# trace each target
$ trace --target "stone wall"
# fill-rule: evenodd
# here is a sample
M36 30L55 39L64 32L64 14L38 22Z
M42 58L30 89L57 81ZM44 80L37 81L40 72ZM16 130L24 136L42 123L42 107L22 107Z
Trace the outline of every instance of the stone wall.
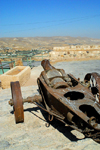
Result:
M96 45L98 46L95 45L91 46L86 45L88 46L83 46L84 45L80 46L74 46L60 47L55 47L52 49L54 50L49 53L51 61L53 59L59 59L57 60L62 59L66 59L64 60L71 58L92 58L92 57L96 58L100 58L100 46Z
M53 47L54 52L55 51L62 50L98 50L99 49L100 51L100 45L79 45L73 46L75 45L69 45L71 46L61 47Z

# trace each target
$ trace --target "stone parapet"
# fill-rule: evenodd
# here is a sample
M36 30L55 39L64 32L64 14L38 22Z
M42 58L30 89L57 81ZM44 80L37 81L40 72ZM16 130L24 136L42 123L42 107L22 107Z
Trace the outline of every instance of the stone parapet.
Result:
M57 51L62 50L60 51L66 50L64 51L69 50L98 50L99 49L100 51L100 45L68 45L70 46L60 47L53 47L54 52L55 51Z
M49 53L51 61L53 59L57 60L58 58L58 60L61 59L65 59L65 60L69 58L87 58L96 57L96 58L100 57L100 50L90 50L92 51L86 50L82 51L80 50L76 51L72 50L65 50L67 51L61 50L63 51L52 51Z

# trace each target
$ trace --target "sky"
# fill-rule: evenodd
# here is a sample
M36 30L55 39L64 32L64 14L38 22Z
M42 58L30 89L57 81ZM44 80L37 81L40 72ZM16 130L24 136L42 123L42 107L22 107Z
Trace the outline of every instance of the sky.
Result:
M97 38L100 39L100 0L0 0L0 37L34 37L38 36L42 37L61 36L83 37Z

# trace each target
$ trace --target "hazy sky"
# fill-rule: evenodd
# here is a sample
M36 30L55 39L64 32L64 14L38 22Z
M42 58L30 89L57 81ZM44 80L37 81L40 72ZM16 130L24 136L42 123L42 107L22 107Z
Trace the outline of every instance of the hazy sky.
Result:
M0 0L0 37L25 37L46 36L68 36L79 37L77 36L86 37L99 38L100 40L100 0Z

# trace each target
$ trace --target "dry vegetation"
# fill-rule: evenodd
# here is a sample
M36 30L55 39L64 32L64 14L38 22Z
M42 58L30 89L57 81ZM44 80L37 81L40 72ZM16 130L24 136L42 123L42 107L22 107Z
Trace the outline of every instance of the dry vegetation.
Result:
M53 50L51 49L55 46L57 47L61 46L74 45L99 45L100 43L100 39L95 39L83 37L73 37L65 36L67 37L56 36L58 37L54 36L56 37L24 37L8 38L0 38L0 48L1 50L7 47L14 50L16 49L17 50L23 50L40 49L48 49Z

